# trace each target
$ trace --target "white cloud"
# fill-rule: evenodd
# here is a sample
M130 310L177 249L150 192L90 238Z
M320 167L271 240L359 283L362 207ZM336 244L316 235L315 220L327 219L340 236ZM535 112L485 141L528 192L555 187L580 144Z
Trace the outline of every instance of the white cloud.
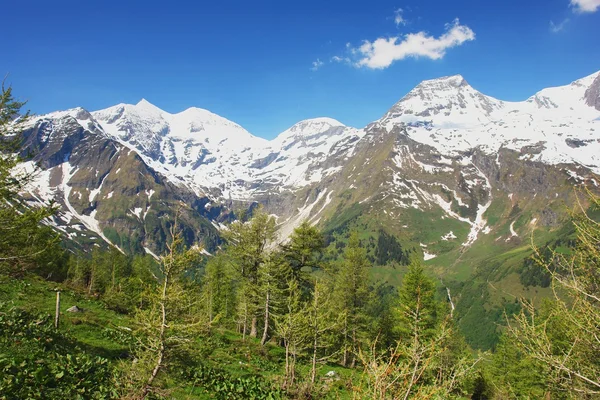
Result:
M398 26L402 25L406 25L407 22L403 16L403 10L402 8L398 8L394 13L394 23Z
M365 67L375 69L383 69L389 67L393 62L410 57L416 58L421 57L429 58L435 60L444 57L447 49L458 46L464 43L475 39L475 34L469 27L460 24L457 18L453 23L447 24L445 33L437 38L431 36L424 32L413 33L397 37L379 38L372 42L366 41L358 48L354 50L353 54L358 54L361 58L354 64L359 67Z
M318 60L312 62L312 66L311 69L312 71L316 71L325 64L324 63L324 62L319 59L316 59Z
M563 31L565 27L570 20L571 19L567 18L561 22L557 24L556 24L552 21L550 21L550 28L551 32L556 33Z
M576 12L585 13L592 13L597 11L600 7L600 0L570 0L570 5L574 8Z
M351 58L347 57L334 56L331 58L331 62L342 63L352 64Z

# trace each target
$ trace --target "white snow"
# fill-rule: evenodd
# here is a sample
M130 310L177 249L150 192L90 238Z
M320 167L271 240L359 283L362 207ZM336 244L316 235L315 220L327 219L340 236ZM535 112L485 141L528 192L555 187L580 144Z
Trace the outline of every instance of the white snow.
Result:
M535 225L537 221L537 218L533 218L530 222L530 225Z
M102 180L100 183L98 188L96 189L90 190L89 197L89 201L90 203L93 202L96 197L101 190L105 180L108 175L108 173Z
M454 231L451 231L445 235L442 236L441 239L442 240L446 241L454 239L458 238L457 237L453 232Z
M427 261L429 260L437 257L437 255L428 253L426 252L422 253L424 254L424 260Z
M514 229L514 225L516 221L513 221L510 225L510 226L509 230L510 228L511 237L518 237L518 235L515 231Z

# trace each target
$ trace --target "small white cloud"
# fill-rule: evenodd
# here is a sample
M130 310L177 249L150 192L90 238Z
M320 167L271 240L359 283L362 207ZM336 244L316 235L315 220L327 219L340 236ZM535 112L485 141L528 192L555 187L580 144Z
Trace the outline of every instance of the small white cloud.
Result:
M318 60L312 62L312 66L311 69L312 71L316 71L324 65L324 61L323 63L320 59L316 59Z
M394 13L394 23L398 26L402 25L406 25L407 22L403 15L404 10L402 8L398 8Z
M556 33L563 31L570 20L571 19L567 18L561 22L557 24L556 24L552 21L550 21L550 28L551 32Z
M438 38L431 36L424 32L413 33L397 37L379 38L372 42L366 41L357 49L351 49L351 54L358 54L361 58L354 64L359 67L365 67L375 69L383 69L389 67L393 62L410 57L418 58L423 57L434 60L443 58L447 49L458 46L464 43L475 39L475 33L467 26L461 24L457 18L450 24L446 24L446 31Z
M352 64L351 58L347 57L334 56L331 58L331 62L342 63Z
M600 0L570 0L570 4L576 12L583 13L592 13L597 11L600 7Z

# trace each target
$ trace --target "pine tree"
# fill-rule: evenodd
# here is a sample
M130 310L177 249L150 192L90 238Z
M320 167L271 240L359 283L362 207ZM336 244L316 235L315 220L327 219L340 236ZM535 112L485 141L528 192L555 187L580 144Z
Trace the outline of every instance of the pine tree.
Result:
M305 314L302 313L301 291L297 281L293 279L287 282L287 286L282 313L277 316L275 320L275 329L277 334L283 341L285 349L285 373L284 377L283 388L290 388L295 384L296 374L296 363L298 354L303 350L307 343Z
M412 264L404 278L400 293L398 311L398 338L396 346L384 352L379 351L377 343L373 343L369 352L361 352L361 360L365 367L368 386L364 393L366 398L375 399L462 398L466 393L466 386L473 378L475 371L474 367L480 361L473 359L464 340L457 334L450 316L442 311L442 305L435 300L435 286L432 280L425 275L422 267L418 264Z
M315 383L317 363L324 362L331 358L331 355L325 354L321 357L319 357L323 350L329 349L333 345L335 332L339 327L341 321L334 315L334 308L331 302L332 298L331 293L321 279L315 278L313 287L312 300L305 303L303 311L304 315L305 327L307 331L306 336L309 340L311 348L311 384Z
M271 328L271 322L273 318L274 310L276 310L286 287L281 283L286 279L285 268L285 264L278 253L272 253L266 262L262 264L259 270L259 283L260 291L265 299L264 306L263 322L264 322L263 332L261 340L261 345L265 345L269 337Z

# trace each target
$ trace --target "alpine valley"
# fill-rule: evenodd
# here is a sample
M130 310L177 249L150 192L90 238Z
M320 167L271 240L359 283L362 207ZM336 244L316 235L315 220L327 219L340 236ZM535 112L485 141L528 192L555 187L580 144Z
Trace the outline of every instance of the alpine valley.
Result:
M569 240L573 232L568 223L569 208L580 198L577 187L585 186L596 191L600 178L600 71L564 86L544 89L523 102L506 102L481 94L458 75L422 82L375 121L361 129L349 127L331 118L316 118L299 122L270 141L254 136L236 123L203 109L191 108L176 114L166 112L144 100L135 105L123 104L92 112L79 108L34 117L24 132L26 151L36 155L24 168L41 167L26 195L30 202L46 202L54 199L61 209L49 223L82 249L111 244L126 253L161 254L165 250L168 222L178 213L187 244L201 243L209 254L220 245L220 231L242 211L260 204L277 218L279 239L283 241L304 219L319 226L328 238L343 242L351 230L358 230L373 262L372 279L399 284L408 257L423 257L429 271L441 280L465 336L474 348L488 348L495 342L498 319L522 296L540 299L549 294L548 283L529 268L532 242L539 245Z

